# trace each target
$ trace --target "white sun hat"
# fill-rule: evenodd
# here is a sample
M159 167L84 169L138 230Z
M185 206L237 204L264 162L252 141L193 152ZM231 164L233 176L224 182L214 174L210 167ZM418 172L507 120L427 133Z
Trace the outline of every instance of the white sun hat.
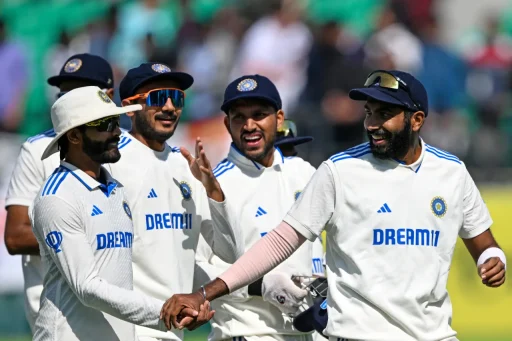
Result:
M68 92L58 99L53 105L51 109L51 118L54 130L56 135L45 150L41 158L43 160L58 151L58 141L65 133L74 128L78 127L87 123L111 116L118 115L139 110L143 108L139 104L120 107L116 106L106 93L96 86L88 86L75 89Z

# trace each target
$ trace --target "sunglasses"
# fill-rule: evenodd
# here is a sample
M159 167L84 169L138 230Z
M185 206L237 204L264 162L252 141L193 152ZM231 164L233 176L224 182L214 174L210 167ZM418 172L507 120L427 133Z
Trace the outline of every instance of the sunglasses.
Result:
M120 116L118 115L114 115L116 116L112 116L86 123L85 126L94 128L99 132L112 132L117 128L120 126Z
M136 100L141 98L146 100L146 105L156 107L164 107L169 97L173 105L177 109L182 109L185 104L185 92L179 89L168 88L166 89L154 89L147 92L143 94L139 94L125 99L128 100Z
M288 120L284 120L283 124L281 126L277 131L278 137L295 137L299 134L297 134L297 129L296 124L292 121Z
M404 81L388 72L384 71L374 71L369 75L364 84L365 87L369 87L373 85L377 85L376 83L378 82L378 86L382 88L397 90L400 88L407 92L416 109L422 110L422 106L415 102L415 101L408 86ZM414 109L413 107L409 109Z

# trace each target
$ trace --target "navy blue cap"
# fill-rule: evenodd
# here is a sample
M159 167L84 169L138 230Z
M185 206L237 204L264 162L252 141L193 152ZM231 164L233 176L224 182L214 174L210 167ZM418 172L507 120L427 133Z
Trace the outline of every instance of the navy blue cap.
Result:
M278 137L276 138L276 142L274 144L275 146L290 145L295 146L309 142L313 141L315 139L311 136L304 136L292 137L289 136L285 137Z
M368 87L352 89L349 93L349 97L354 100L362 101L370 98L377 101L404 107L412 111L423 111L427 117L428 115L428 98L426 90L422 83L409 73L395 70L389 70L391 71L386 71L405 83L409 91L407 91L401 87L397 90L380 87L378 82Z
M279 111L282 107L282 102L278 90L271 80L264 76L256 74L257 75L246 75L238 78L229 84L226 89L224 95L224 100L220 110L224 111L227 115L230 105L235 101L244 98L253 98L265 100L267 101Z
M132 96L136 95L137 89L147 82L165 79L172 80L178 82L181 90L186 90L193 84L194 80L191 75L183 72L172 71L167 65L159 63L144 63L137 67L130 69L120 84L119 90L121 99L125 99Z
M86 53L82 54L77 54L70 57L63 66L59 74L59 75L54 76L47 79L48 84L54 86L59 87L63 81L74 80L80 80L89 81L102 88L113 88L114 86L113 72L109 63L104 59L102 57Z
M315 300L313 305L310 308L296 316L293 321L293 325L298 331L306 333L316 330L319 333L325 337L323 334L323 330L326 328L328 320L327 305L327 299L320 297Z

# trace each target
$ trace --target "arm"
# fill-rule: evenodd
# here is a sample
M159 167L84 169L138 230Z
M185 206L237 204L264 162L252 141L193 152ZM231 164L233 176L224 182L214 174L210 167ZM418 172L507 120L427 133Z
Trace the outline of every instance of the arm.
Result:
M465 171L464 185L463 206L463 224L459 232L459 236L463 239L465 245L477 265L479 275L482 279L482 283L491 287L499 287L505 282L506 263L506 259L505 255L498 245L491 232L490 228L492 221L488 210L474 182L468 172Z
M7 216L5 230L5 242L7 250L11 255L24 254L39 255L39 246L33 233L28 214L28 208L38 193L44 181L42 161L37 159L31 152L29 143L27 141L22 147L19 155L9 184L6 201Z
M110 284L104 279L99 276L96 267L93 251L84 230L85 226L77 209L62 199L55 197L47 197L42 201L38 202L34 208L32 218L34 229L39 235L42 242L51 233L60 233L62 237L60 245L56 248L51 248L45 243L41 242L41 245L49 255L70 287L82 304L104 312L128 322L164 331L166 327L159 320L159 311L163 302L154 298Z

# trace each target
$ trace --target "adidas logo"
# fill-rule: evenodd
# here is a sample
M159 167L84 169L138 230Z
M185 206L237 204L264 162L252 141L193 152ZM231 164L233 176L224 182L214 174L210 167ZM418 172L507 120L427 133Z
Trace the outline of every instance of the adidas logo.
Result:
M255 216L256 217L257 217L267 214L267 212L263 209L260 207L258 207L257 212Z
M97 207L98 206L93 205L92 213L91 216L96 216L104 213Z
M146 197L149 198L157 198L157 195L153 188L152 188L148 196Z
M392 212L386 202L377 212L378 213L390 213Z

